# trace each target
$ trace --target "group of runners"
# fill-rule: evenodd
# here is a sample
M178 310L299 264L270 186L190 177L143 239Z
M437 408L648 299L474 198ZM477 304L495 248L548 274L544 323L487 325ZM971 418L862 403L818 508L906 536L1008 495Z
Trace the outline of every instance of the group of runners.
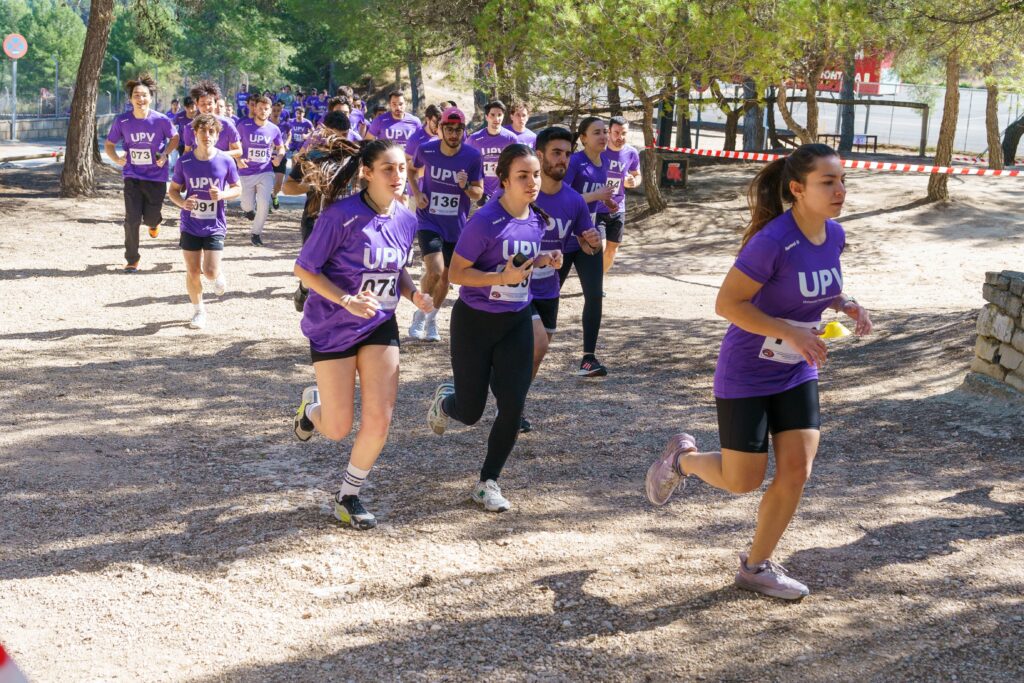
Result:
M484 109L486 126L469 134L466 115L452 101L427 108L423 122L406 112L402 93L390 93L387 110L366 121L351 97L329 104L317 126L302 126L298 140L281 132L283 102L240 91L237 110L250 114L236 123L224 113L216 84L198 83L185 106L198 112L177 127L168 117L149 110L156 86L146 76L128 83L133 109L113 122L106 153L124 168L126 269L138 268L138 231L143 221L156 237L169 157L180 141L183 146L171 177L169 197L181 210L181 233L194 326L204 325L202 274L219 296L227 289L220 261L225 231L224 202L239 196L256 245L276 191L307 195L301 223L303 244L293 267L300 284L295 296L317 383L304 389L292 426L297 439L308 441L316 432L338 442L353 430L357 376L361 399L359 425L334 506L337 519L359 530L373 529L377 521L360 500L361 489L385 445L398 392L400 334L395 312L403 297L415 307L408 337L418 341L440 341L437 316L454 284L460 288L451 309L449 334L451 380L440 383L424 411L432 432L442 436L453 421L472 426L482 419L489 392L497 405L478 479L469 495L485 511L502 512L512 508L497 482L521 432L532 429L524 414L529 391L558 328L559 293L574 269L584 294L581 378L607 375L596 354L602 315L604 278L623 239L625 189L641 184L638 151L626 143L627 121L587 116L574 131L557 125L530 132L528 105L491 102ZM714 380L721 450L700 452L692 435L677 433L646 473L646 493L652 504L663 505L691 476L733 493L753 492L765 478L769 443L774 446L777 474L763 496L751 549L741 555L735 581L739 587L790 600L809 592L771 557L794 514L817 451L820 423L816 373L827 356L820 316L829 307L855 319L858 335L871 332L870 314L843 291L840 261L846 235L836 221L845 199L845 177L835 151L814 143L766 166L750 185L751 218L738 255L719 292L715 311L731 322L722 344ZM417 246L424 269L418 284L407 271ZM288 180L274 187L289 148L294 152ZM127 150L122 158L113 146L120 140Z

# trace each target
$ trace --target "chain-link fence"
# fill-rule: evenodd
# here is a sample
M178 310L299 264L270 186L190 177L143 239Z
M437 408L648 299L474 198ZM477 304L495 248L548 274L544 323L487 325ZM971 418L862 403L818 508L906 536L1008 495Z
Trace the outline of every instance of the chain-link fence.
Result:
M17 118L23 119L66 117L70 115L71 98L72 94L71 89L61 88L60 92L56 93L46 90L28 95L22 93L19 88L17 100ZM118 106L115 94L108 91L103 91L98 94L97 103L97 115L104 115L116 112L114 108ZM5 87L0 93L0 120L8 120L12 117L14 102L9 89Z

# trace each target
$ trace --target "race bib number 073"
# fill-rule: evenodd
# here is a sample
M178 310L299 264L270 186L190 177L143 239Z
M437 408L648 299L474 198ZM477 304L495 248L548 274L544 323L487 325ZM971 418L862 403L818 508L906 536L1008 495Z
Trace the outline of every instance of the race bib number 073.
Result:
M152 151L147 148L142 149L130 149L129 152L131 164L137 166L153 164Z

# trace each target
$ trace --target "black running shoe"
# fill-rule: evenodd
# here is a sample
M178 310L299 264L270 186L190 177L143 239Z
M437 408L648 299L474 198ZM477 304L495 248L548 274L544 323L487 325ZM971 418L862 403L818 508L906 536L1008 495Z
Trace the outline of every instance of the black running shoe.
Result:
M293 301L295 308L298 312L302 313L304 309L304 305L308 297L308 290L300 284L293 295Z
M254 220L256 216L256 212L254 210L252 211L247 211L243 212L243 216L250 221L254 221Z
M528 433L532 431L532 425L525 417L521 417L520 428L520 433Z
M374 515L366 510L361 503L358 496L353 495L345 496L340 498L335 494L334 501L334 512L337 519L342 522L350 525L357 530L368 530L374 528L377 524Z
M583 377L602 377L607 375L607 368L600 363L593 354L584 357L577 375Z
M277 196L272 197L272 208L276 210L280 208L280 205L279 200Z
M251 237L251 242L253 246L264 246L260 235L252 234Z

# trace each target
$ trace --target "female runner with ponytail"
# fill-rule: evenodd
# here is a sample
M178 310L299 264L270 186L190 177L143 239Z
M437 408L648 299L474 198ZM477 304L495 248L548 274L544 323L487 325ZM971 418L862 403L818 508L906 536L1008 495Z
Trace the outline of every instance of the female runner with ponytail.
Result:
M731 322L722 342L714 380L721 452L698 452L694 437L680 433L671 438L661 458L648 469L645 492L653 505L664 505L672 494L691 474L720 489L739 494L757 490L765 478L770 433L775 455L776 474L762 498L750 552L740 553L736 586L778 598L796 600L808 595L810 590L770 558L797 509L818 448L820 432L818 369L826 360L826 347L822 339L821 313L829 307L854 319L858 336L870 333L873 325L866 309L844 294L840 258L846 244L844 229L833 219L840 214L846 195L845 176L837 153L825 144L807 144L765 167L753 180L748 195L752 215L737 258L717 294L716 312ZM784 211L783 200L793 208Z
M387 139L366 142L358 153L343 163L316 164L311 153L304 161L310 165L304 181L315 186L324 206L311 235L303 246L293 271L310 293L304 307L301 329L309 341L317 385L305 388L293 425L297 438L307 442L316 430L335 442L347 436L353 426L355 384L358 373L362 399L360 424L340 491L334 497L335 516L359 530L376 527L376 519L360 503L360 489L385 444L397 395L399 371L399 334L394 311L402 295L426 313L433 309L430 295L419 293L405 267L418 224L415 215L402 204L406 178L406 160L403 149ZM361 168L366 189L357 194L337 200ZM334 149L329 137L324 149Z
M449 271L450 283L461 285L459 297L452 309L450 339L454 383L442 383L436 390L427 419L434 433L443 434L451 418L470 426L478 422L484 410L489 389L494 392L498 410L487 442L487 452L478 481L471 494L472 500L490 512L502 512L511 508L496 482L519 434L522 414L531 380L534 340L532 319L530 278L533 267L560 267L562 258L561 251L541 252L541 243L549 217L534 204L541 187L540 165L532 148L515 142L500 153L495 172L504 193L479 209L465 225L456 244Z

